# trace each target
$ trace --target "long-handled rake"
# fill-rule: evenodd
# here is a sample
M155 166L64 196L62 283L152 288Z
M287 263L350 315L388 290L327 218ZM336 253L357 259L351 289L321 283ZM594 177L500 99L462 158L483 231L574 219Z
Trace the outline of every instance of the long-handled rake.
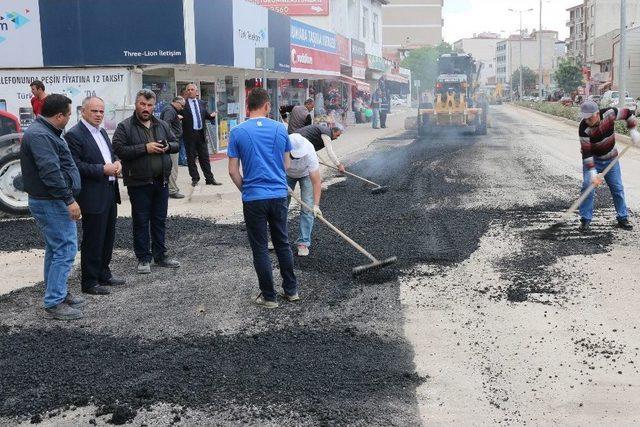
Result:
M579 207L596 187L595 183L591 183L589 186L581 195L562 216L559 221L549 227L544 233L546 235L554 232L558 230L570 217ZM630 143L620 152L616 158L612 160L602 172L597 174L604 179L607 174L631 147Z
M317 216L322 222L352 246L372 261L371 263L355 267L352 270L352 275L357 276L368 271L385 267L393 264L397 262L397 257L395 256L383 260L379 260L361 246L332 224L322 216ZM311 212L314 210L305 203L289 188L289 194L302 205L301 206Z
M375 187L371 189L371 194L381 194L387 192L389 188L388 186L382 186L372 181L366 179L351 172L345 171L344 173L348 175L363 181ZM332 165L327 164L321 161L320 160L320 164L335 170L339 170L338 168Z

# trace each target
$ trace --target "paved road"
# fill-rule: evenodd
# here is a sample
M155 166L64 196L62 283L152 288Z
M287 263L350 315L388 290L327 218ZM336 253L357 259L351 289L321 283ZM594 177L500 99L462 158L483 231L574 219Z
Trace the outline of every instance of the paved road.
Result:
M50 425L129 420L150 425L185 424L415 425L552 424L638 424L640 400L638 313L638 232L626 233L613 228L613 213L606 190L600 193L594 233L580 236L572 223L553 234L542 233L578 195L580 164L575 127L504 105L494 109L488 136L445 134L416 141L411 133L381 138L366 148L364 143L353 156L354 170L391 187L387 194L374 196L352 179L334 183L323 197L323 214L379 257L398 255L399 266L354 280L349 277L350 268L367 261L320 225L315 231L311 258L295 260L304 300L266 312L251 305L255 282L242 224L181 217L170 220L170 241L184 264L178 274L156 270L149 279L128 274L132 263L127 218L121 218L115 267L130 283L107 299L92 298L87 319L71 324L50 324L35 309L41 297L41 286L21 290L0 299L0 421L28 420L41 413ZM631 208L638 211L640 156L635 148L622 163ZM29 222L12 223L12 232L29 234ZM298 225L294 209L291 228L294 235ZM25 240L26 249L37 248L38 242Z

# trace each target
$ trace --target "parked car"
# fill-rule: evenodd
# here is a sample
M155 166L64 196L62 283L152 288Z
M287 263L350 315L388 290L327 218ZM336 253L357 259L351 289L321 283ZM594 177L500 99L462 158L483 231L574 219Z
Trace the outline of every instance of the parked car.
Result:
M406 106L407 104L406 99L403 98L395 94L391 96L391 106Z
M604 93L601 99L599 104L602 108L611 107L617 107L620 99L620 95L619 91L608 90ZM630 97L629 96L628 91L626 94L626 98Z
M564 106L573 106L574 103L572 98L567 96L563 96L558 102Z
M595 102L600 105L602 98L602 96L600 95L590 95L587 99Z
M12 214L22 215L29 214L27 194L23 191L19 149L22 136L22 131L19 119L15 116L5 111L0 111L0 210Z
M637 109L637 101L631 97L626 97L625 103L625 107L631 110L635 113Z

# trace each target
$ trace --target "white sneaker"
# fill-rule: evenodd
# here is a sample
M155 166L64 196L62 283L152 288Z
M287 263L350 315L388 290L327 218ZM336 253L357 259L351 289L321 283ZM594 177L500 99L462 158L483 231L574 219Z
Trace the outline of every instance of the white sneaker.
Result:
M268 241L268 249L269 251L273 251L274 250L274 246L272 241Z
M297 248L298 248L298 256L303 257L305 257L309 255L309 250L308 246L301 244L299 244Z
M262 294L261 292L256 299L254 303L265 308L271 309L278 308L279 304L275 301L271 301L265 300Z

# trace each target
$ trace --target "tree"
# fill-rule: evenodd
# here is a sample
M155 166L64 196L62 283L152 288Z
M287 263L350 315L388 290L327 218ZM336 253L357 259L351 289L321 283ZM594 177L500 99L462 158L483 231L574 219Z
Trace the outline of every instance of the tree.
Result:
M411 51L405 59L401 62L401 66L410 70L413 80L421 81L420 92L434 88L438 74L437 69L437 61L440 55L453 52L452 46L447 43L442 43L435 47L425 47L417 49Z
M565 94L569 94L577 90L583 83L583 76L580 67L570 60L566 60L559 63L558 69L554 72L554 77L559 87L563 90Z
M532 71L529 67L522 67L523 83L524 94L530 93L535 91L538 78L536 73ZM511 85L512 91L520 90L520 68L512 74L511 81ZM519 94L522 96L523 94Z

